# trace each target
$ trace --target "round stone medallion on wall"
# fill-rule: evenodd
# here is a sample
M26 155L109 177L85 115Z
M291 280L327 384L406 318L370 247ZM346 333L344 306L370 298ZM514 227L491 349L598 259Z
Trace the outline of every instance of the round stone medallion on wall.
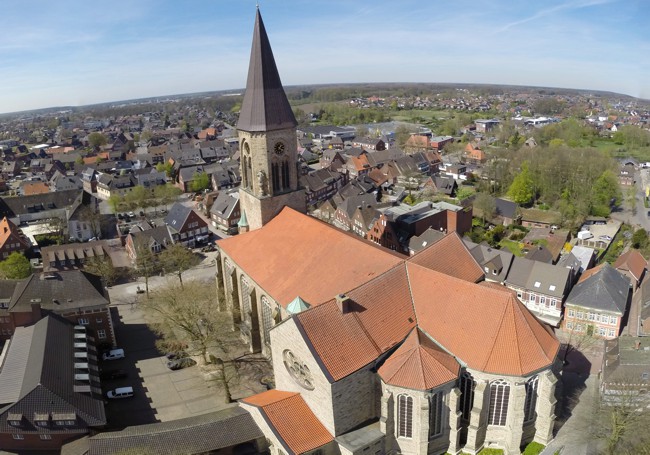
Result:
M285 367L295 382L305 389L310 390L314 390L314 382L309 368L291 351L287 349L283 351L283 360Z

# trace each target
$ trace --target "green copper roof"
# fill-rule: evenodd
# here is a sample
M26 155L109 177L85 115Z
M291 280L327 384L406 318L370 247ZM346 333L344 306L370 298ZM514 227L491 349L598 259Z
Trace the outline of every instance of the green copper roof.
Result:
M238 222L238 227L248 227L249 225L247 219L246 214L244 210L242 210L241 213L240 219Z
M296 314L301 312L310 308L310 305L306 302L299 296L297 296L294 300L287 305L287 311L292 314Z

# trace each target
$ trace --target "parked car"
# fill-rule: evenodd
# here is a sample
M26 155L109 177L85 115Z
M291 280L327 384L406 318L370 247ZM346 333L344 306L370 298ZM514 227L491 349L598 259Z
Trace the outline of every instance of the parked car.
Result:
M173 360L187 357L187 353L183 351L177 351L175 352L170 352L165 355L165 357L169 360Z
M130 212L127 213L127 214L130 218L134 218L136 216L134 212L132 211Z
M110 380L126 378L128 376L125 370L119 369L115 369L113 370L106 370L101 372L100 374L100 378L106 380Z
M187 358L180 358L168 361L167 363L167 367L172 370L177 370L189 367L196 365L196 363L193 359L189 358L185 357Z
M208 245L202 248L201 247L201 252L211 252L216 251L216 247L212 244L208 244Z
M127 387L123 387L117 388L113 390L108 391L106 395L108 399L128 398L133 397L134 393L133 392L133 388L129 386Z
M115 360L120 359L125 357L125 353L124 349L119 348L117 349L112 349L107 352L103 353L102 358L102 360Z
M612 239L612 237L608 235L601 235L600 234L599 239L607 241L611 241Z
M140 217L144 217L145 216L145 212L141 210L139 213L139 215Z

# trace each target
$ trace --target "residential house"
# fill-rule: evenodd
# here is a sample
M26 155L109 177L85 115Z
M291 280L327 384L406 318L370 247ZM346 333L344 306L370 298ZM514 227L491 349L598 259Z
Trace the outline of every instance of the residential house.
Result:
M366 206L360 206L355 209L351 219L351 231L360 237L365 238L372 227L374 221L378 216L377 208L373 205Z
M142 222L130 229L125 241L125 249L130 259L135 262L141 248L145 248L155 254L159 253L170 245L174 243L171 229L167 225L153 226L147 222Z
M381 151L386 149L386 143L382 139L378 138L362 137L364 138L356 138L351 142L354 147L364 148L363 149L375 151Z
M453 137L451 136L435 136L430 138L430 144L435 150L440 151L448 144L453 142Z
M53 192L28 196L24 196L0 198L0 216L5 216L13 222L17 224L25 222L44 220L55 218L65 218L68 209L78 201L82 196L82 190L67 190L69 191Z
M637 405L639 409L647 408L649 403L648 390L650 390L650 351L648 344L648 338L632 336L633 337L617 337L605 340L602 360L600 389L601 397L604 403L615 405Z
M333 224L340 229L347 231L352 230L352 220L354 213L357 208L378 206L375 194L368 194L364 193L364 194L347 197L347 198L337 205L334 217Z
M477 263L483 268L486 281L491 281L503 284L510 271L514 259L514 255L508 251L490 247L486 243L477 244L467 239L463 239L464 243Z
M444 232L433 228L429 228L418 236L412 236L409 240L408 248L410 257L445 237L447 234Z
M302 180L306 193L307 205L313 205L330 198L344 186L348 183L348 174L342 173L325 168L310 172Z
M510 268L510 272L506 278L505 285L516 292L518 298L538 319L557 327L562 317L562 306L564 299L570 290L571 280L571 274L569 269L563 267L519 257L515 257Z
M635 181L635 167L632 165L625 165L620 168L619 175L619 184L625 187L629 187L634 185Z
M486 133L491 131L496 128L500 124L499 120L493 119L477 119L475 121L476 131L482 133Z
M80 196L73 205L66 209L66 218L69 238L82 242L91 240L104 239L115 237L115 225L117 221L114 215L110 214L101 214L99 208L99 199L87 192L81 191Z
M197 242L206 241L209 235L207 223L192 209L177 202L172 207L164 220L165 224L170 228L174 242L179 242L185 246L193 248Z
M429 137L427 135L415 134L411 134L404 145L404 148L407 153L412 153L420 151L426 151L432 148Z
M212 205L209 213L212 225L229 234L234 234L238 232L237 224L241 218L239 199L239 192L237 188L228 190L220 191Z
M324 150L320 159L320 164L322 169L331 169L337 171L344 167L346 160L343 155L342 151L335 149L327 149Z
M29 241L18 227L5 216L0 222L0 260L6 259L11 253L15 252L24 253L32 246Z
M97 353L93 338L82 327L76 328L73 323L57 316L47 316L27 327L17 327L3 354L3 361L0 365L0 448L15 453L38 451L42 453L58 453L65 443L101 429L107 424L97 362Z
M445 175L449 176L456 180L466 180L467 178L466 174L467 170L467 165L458 163L460 164L443 163L440 168L441 173Z
M468 143L465 147L463 154L464 158L467 163L474 164L484 164L487 160L487 156L483 150L476 145L472 144L473 143Z
M100 199L107 200L114 195L123 196L130 192L137 184L137 180L133 173L129 173L118 175L113 175L106 173L102 173L97 179L97 195Z
M634 290L636 290L642 281L646 271L647 266L647 262L638 250L634 249L631 249L619 256L613 264L614 268L629 278Z
M50 192L50 189L48 183L43 181L24 181L20 183L20 188L19 193L25 196L33 195L37 195Z
M435 175L430 177L425 181L424 186L425 189L429 189L433 194L443 194L449 197L455 197L458 187L456 180L448 176Z
M58 191L77 190L83 188L83 184L81 180L76 176L69 176L57 170L52 176L49 181L49 187L50 191L54 192Z
M571 291L565 302L565 315L563 325L566 330L578 333L584 333L597 337L610 339L619 336L622 326L623 319L630 304L632 294L629 279L607 263L585 272Z
M65 271L38 273L18 282L10 297L2 296L2 302L9 298L9 302L3 304L7 311L6 315L10 320L12 329L33 324L49 314L56 314L61 316L75 324L87 326L88 333L99 341L114 345L115 339L112 320L109 308L110 299L100 277L78 270Z
M95 193L97 190L97 183L98 173L94 168L88 167L83 170L81 174L81 179L83 188L85 192L91 193Z
M521 220L521 214L519 210L519 206L514 202L505 199L499 198L495 198L495 221L497 221L505 226L508 226L512 224L520 224Z

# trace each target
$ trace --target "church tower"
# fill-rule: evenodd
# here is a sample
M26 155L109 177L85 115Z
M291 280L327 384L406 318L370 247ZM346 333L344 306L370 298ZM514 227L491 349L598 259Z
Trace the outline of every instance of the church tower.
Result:
M304 213L306 209L305 192L300 188L299 179L296 127L297 123L281 83L270 44L260 13L258 8L256 15L253 38L246 89L237 126L240 151L240 168L242 180L240 190L240 206L247 219L250 230L258 229L267 223L286 206Z

